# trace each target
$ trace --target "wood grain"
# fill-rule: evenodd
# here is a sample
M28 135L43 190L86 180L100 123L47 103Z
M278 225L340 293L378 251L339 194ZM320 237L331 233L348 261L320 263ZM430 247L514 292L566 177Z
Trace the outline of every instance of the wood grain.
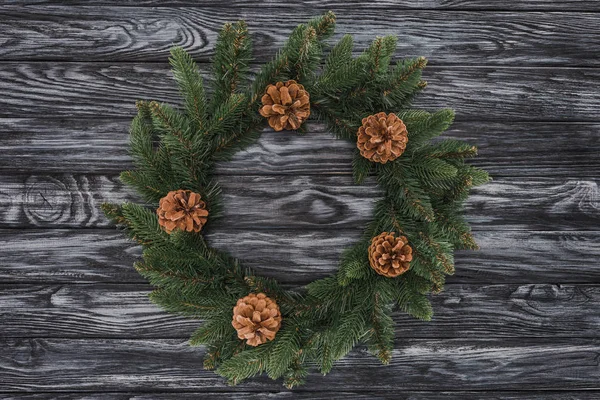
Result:
M40 6L28 8L5 6L0 9L0 37L5 38L0 49L0 60L126 61L166 61L169 48L174 45L182 46L199 60L206 61L212 56L217 35L223 23L242 19L247 21L254 40L254 53L257 60L269 59L284 42L293 28L319 13L309 8L295 8L292 13L287 8L241 7L178 8L80 7L75 11L68 6ZM449 19L446 11L402 9L402 12L389 12L381 19L381 9L365 9L339 11L336 40L346 33L354 35L357 53L365 49L375 36L394 34L399 38L398 52L404 56L422 56L434 58L434 64L464 64L513 65L599 66L600 62L597 56L600 46L600 36L596 28L600 23L600 16L592 13L569 13L557 18L552 14L542 13L498 12L453 12ZM276 29L271 23L277 20Z
M475 238L482 249L478 251L460 251L456 253L456 275L447 279L450 282L504 283L511 282L527 283L582 282L600 283L600 269L598 263L600 248L593 232L557 232L503 231L496 228L474 231ZM234 233L226 232L209 236L210 243L216 247L228 251L262 274L274 277L284 282L308 283L317 278L333 272L337 265L341 252L359 237L359 231L347 232L313 232L301 233L294 231L270 233L254 231Z
M506 10L529 11L563 11L567 12L582 11L600 11L600 6L595 0L567 0L559 2L555 0L512 0L499 3L493 1L481 0L380 0L376 2L332 0L299 0L292 2L281 0L269 0L258 2L251 0L222 0L217 3L211 0L7 0L6 5L35 5L108 6L149 7L157 6L214 7L220 8L227 7L279 8L293 11L297 9L324 10L332 9L345 11L350 10L377 9L390 10L445 10L476 11L480 10L491 11Z
M21 230L5 229L0 231L0 282L28 283L103 282L136 283L146 282L134 270L132 265L141 255L140 249L117 231L93 229L33 229ZM502 231L487 229L474 232L481 249L477 251L461 251L456 254L456 275L447 279L452 283L486 284L507 283L515 284L534 283L600 283L600 267L597 261L600 257L600 232L558 232ZM316 230L300 232L293 230L270 232L224 230L206 236L211 244L229 252L243 260L244 265L251 267L262 275L278 278L285 285L303 285L334 272L342 251L361 235L359 230L345 232Z
M361 185L354 185L350 175L259 176L251 175L224 176L220 180L224 210L221 220L213 220L215 226L234 227L240 230L291 229L361 229L371 218L373 206L381 196L372 178ZM466 203L466 218L478 229L493 227L499 230L523 229L540 230L596 230L600 222L598 186L596 180L575 180L514 178L498 180L473 189L472 195ZM116 175L50 175L0 175L0 227L42 227L55 228L78 227L108 227L109 223L99 207L104 202L140 201L133 191L123 185Z
M123 186L116 176L79 176L73 175L20 177L16 175L8 176L6 184L0 184L0 207L3 223L13 222L12 226L19 226L15 223L20 220L31 222L20 226L33 225L82 227L89 226L105 226L108 222L99 207L103 202L115 200L119 202L136 199L133 192Z
M503 123L507 121L600 121L600 98L597 94L600 86L600 70L583 68L518 68L458 66L429 67L423 75L429 83L428 88L415 103L415 107L430 109L450 107L457 111L457 121L495 121ZM149 98L176 104L181 103L167 63L116 63L10 62L0 64L0 87L5 88L0 100L0 117L16 118L23 117L64 117L69 116L84 118L101 116L131 118L135 113L135 100ZM203 64L204 72L209 67Z
M600 320L600 200L597 177L600 172L600 57L600 2L589 0L513 0L506 2L471 0L296 1L208 0L6 0L0 8L0 285L0 399L288 399L455 399L600 399L598 327ZM97 206L104 201L119 202L138 199L116 179L117 172L130 166L127 150L127 131L137 98L153 98L175 104L180 102L166 60L170 45L179 44L195 55L205 76L221 23L245 17L253 33L257 61L265 61L283 41L293 26L326 9L334 9L339 17L338 35L352 32L359 52L375 35L398 34L400 56L428 55L431 66L424 72L430 86L415 106L427 108L455 107L459 118L448 136L478 144L481 156L472 162L491 171L496 181L475 191L466 211L482 250L456 253L457 271L442 294L432 297L437 314L431 324L395 314L397 342L391 367L383 367L360 347L325 378L311 373L308 385L293 393L264 377L235 388L201 367L202 348L188 348L187 337L199 323L164 313L146 299L150 288L131 266L142 252L109 225ZM314 123L305 137L267 131L260 142L217 169L223 185L226 215L207 230L209 242L234 254L259 273L279 279L286 287L299 286L334 272L341 251L357 239L378 195L371 181L362 187L350 184L350 145L335 140Z
M395 313L394 319L398 338L438 338L549 337L592 338L597 336L597 327L600 322L600 286L586 285L465 285L449 284L443 293L431 297L436 315L431 322L419 321L402 313ZM86 284L82 285L0 285L0 323L3 327L0 337L25 338L41 337L46 338L188 338L202 322L177 317L162 311L146 298L150 290L149 286L137 284Z
M509 386L514 390L539 389L578 389L599 390L598 354L600 347L595 339L532 339L528 338L508 339L406 339L399 337L390 366L382 366L376 358L359 349L337 363L334 371L325 377L315 373L309 374L304 391L326 388L330 391L349 391L375 387L382 391L397 391L400 376L403 390L451 390L459 387L463 390L482 390L503 389ZM220 377L201 368L202 348L190 348L183 339L143 339L137 340L107 339L9 339L0 343L0 383L5 390L52 391L66 391L80 389L91 391L137 390L156 391L176 388L190 390L278 390L280 383L261 377L233 388L228 387Z
M132 242L126 239L123 233L116 230L82 229L58 230L19 230L8 229L0 231L0 260L0 281L5 282L145 282L132 267L134 262L141 256L141 249Z
M557 123L508 121L504 123L482 122L457 122L442 137L467 141L478 146L480 156L470 160L471 164L486 169L495 177L530 177L595 178L600 174L600 123ZM46 118L12 118L0 119L0 150L4 156L0 158L0 173L30 173L40 171L56 173L113 173L132 168L128 150L128 132L130 119L84 119L74 118L54 119L49 123ZM231 161L220 164L217 170L220 175L238 175L287 174L292 175L315 174L351 174L352 143L337 139L320 124L310 123L304 136L290 132L276 132L265 128L260 140L245 151L237 153Z
M400 393L404 399L417 400L446 400L450 399L481 400L482 391L434 391L414 390L378 391L372 388L368 390L351 392L336 390L332 392L326 392L327 388L321 388L307 392L297 391L275 391L280 389L275 388L268 392L216 392L204 391L139 393L108 392L50 393L21 394L17 393L0 393L2 400L114 400L143 400L156 399L160 400L217 399L237 400L292 399L326 400L337 399L382 400L390 399L397 400ZM491 400L597 400L600 395L599 391L568 391L552 391L548 390L540 391L509 391L485 390L485 398Z

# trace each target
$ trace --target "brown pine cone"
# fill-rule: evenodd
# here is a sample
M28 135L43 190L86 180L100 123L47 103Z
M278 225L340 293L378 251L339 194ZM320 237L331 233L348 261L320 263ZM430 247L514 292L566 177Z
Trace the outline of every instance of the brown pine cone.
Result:
M266 92L261 99L263 105L259 111L262 116L268 119L268 123L275 131L288 130L296 130L310 116L310 103L309 94L302 85L293 80L285 82L277 82L276 85L270 85L266 88Z
M369 259L371 267L379 274L390 278L398 276L409 270L412 257L412 248L407 244L408 240L404 235L396 238L394 232L384 232L372 239L369 249Z
M207 221L208 213L205 202L201 200L200 194L187 190L178 190L170 192L160 200L157 211L159 224L168 234L177 229L192 232L199 232Z
M282 319L279 307L275 302L263 293L256 294L252 293L238 300L236 305L233 310L233 316L232 325L237 330L238 338L247 340L247 344L251 346L257 346L268 341L273 340L277 332L280 328Z
M358 130L357 146L362 156L372 161L384 164L397 158L405 151L408 140L408 133L405 125L402 120L392 113L388 114L381 112L362 119L362 125Z

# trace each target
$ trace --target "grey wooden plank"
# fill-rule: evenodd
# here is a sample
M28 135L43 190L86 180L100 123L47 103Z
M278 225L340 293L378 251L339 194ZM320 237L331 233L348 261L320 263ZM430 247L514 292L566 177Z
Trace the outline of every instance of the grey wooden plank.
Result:
M92 393L37 393L33 394L11 393L0 394L0 399L7 400L117 400L148 400L152 399L167 400L210 399L245 400L284 399L332 400L341 399L382 400L396 400L400 398L408 400L447 400L451 399L474 400L479 400L483 397L490 400L597 400L600 395L599 391L551 391L547 390L541 391L489 391L465 391L461 390L449 391L421 391L397 389L388 391L378 391L372 388L352 392L335 390L330 392L325 387L321 387L317 390L305 392L300 390L288 391L250 392L183 392L125 393L106 392Z
M528 230L514 231L503 231L491 227L473 232L481 249L477 251L457 251L456 256L456 274L447 281L452 282L522 283L587 282L599 282L600 267L598 263L600 248L597 241L589 240L588 232L533 232ZM283 282L289 282L298 278L297 282L306 283L335 271L341 252L359 238L360 231L339 230L324 232L320 230L306 233L295 231L269 233L249 230L237 233L218 231L207 237L213 246L228 251L262 274L276 278Z
M399 337L390 366L381 366L380 361L359 348L337 363L332 373L324 377L316 373L310 373L303 390L308 391L326 387L331 391L350 391L368 388L381 391L397 391L400 384L404 390L451 390L459 387L463 390L491 390L509 387L513 390L570 389L599 390L597 358L600 347L595 339L471 339L406 339ZM54 391L84 390L89 391L135 390L156 391L171 389L205 391L228 388L222 379L211 372L202 370L200 361L204 349L189 347L185 341L178 339L111 340L107 339L10 339L0 342L0 383L5 390ZM228 390L245 391L250 389L277 390L281 382L272 382L263 376Z
M397 336L404 338L457 338L544 337L597 338L597 328L600 321L600 285L563 285L541 284L517 285L467 285L449 284L441 294L431 296L435 314L431 322L419 321L402 313L394 313ZM130 338L188 338L201 324L199 320L184 319L162 311L146 298L150 290L149 285L133 284L64 284L16 285L0 285L0 338Z
M123 233L116 230L87 229L55 230L19 230L8 229L0 231L0 260L0 282L145 282L133 269L133 264L141 255L141 249L133 242L126 239Z
M457 66L429 67L423 76L429 83L429 87L415 103L415 107L430 109L449 107L456 109L458 121L494 121L501 122L524 121L600 121L600 99L597 95L600 81L600 70L585 68L523 68ZM135 101L141 98L150 98L175 104L181 103L166 63L116 63L10 62L0 64L0 85L3 89L3 94L0 98L0 117L91 117L131 117L135 112ZM202 65L204 72L210 67Z
M0 281L19 283L111 282L124 283L140 283L145 281L134 270L132 265L141 255L140 250L119 231L93 229L68 229L64 230L34 229L23 230L3 229L0 233ZM499 231L487 229L473 232L481 247L480 251L461 251L456 254L456 275L448 278L449 283L517 284L528 283L600 283L600 232L563 232ZM273 277L288 285L302 285L335 272L341 252L358 238L360 230L329 231L317 230L300 232L292 230L270 232L221 230L206 236L211 245L230 252L241 259L245 265L254 269L262 275Z
M311 391L307 393L287 391L271 392L183 392L179 393L169 392L147 393L109 393L105 392L95 393L64 393L6 394L0 393L0 399L5 400L21 400L25 399L34 400L94 400L98 399L107 400L133 400L156 399L166 400L209 399L246 400L283 399L290 399L329 400L337 398L352 399L385 399L386 394L365 394L358 392L337 392L333 396L331 392L320 393ZM434 395L433 399L437 400L436 394L430 393Z
M596 178L600 173L600 123L560 123L507 121L503 123L478 122L456 122L442 137L463 140L478 146L480 155L469 163L488 170L494 177L509 176L581 178ZM112 173L133 168L128 152L128 131L130 122L129 118L107 119L69 118L48 120L48 118L12 118L0 119L0 151L4 155L0 160L0 173L34 173L38 171L57 173ZM220 164L217 170L220 175L303 174L350 174L351 170L353 144L337 139L320 124L310 123L306 134L300 135L290 132L276 132L266 128L259 142L244 151L237 153L231 161Z
M555 0L511 0L500 3L493 1L483 0L380 0L373 2L358 0L345 1L341 0L299 0L292 2L281 0L272 0L257 2L253 0L223 0L216 2L209 0L6 0L5 5L38 5L103 6L154 7L154 6L215 7L219 8L227 7L283 8L292 11L299 10L325 10L334 9L343 12L347 9L354 10L372 9L392 11L399 10L456 10L463 11L468 10L475 11L479 10L490 11L506 10L525 11L562 11L566 12L583 11L600 11L600 6L595 0L567 0L559 2Z
M349 175L334 175L264 176L246 175L242 176L225 176L218 179L221 187L224 210L222 217L211 222L216 227L235 227L241 230L290 229L361 229L372 217L373 206L381 195L372 178L356 186ZM493 227L497 230L527 229L534 230L597 230L600 221L598 187L596 180L575 180L528 178L499 178L491 183L475 188L466 204L466 218L478 229ZM123 185L116 175L61 175L0 175L0 227L43 227L54 228L77 227L106 227L110 224L99 208L103 202L139 201L133 190Z
M68 6L0 7L0 37L4 38L0 53L0 60L127 61L161 61L166 59L169 47L180 44L200 60L207 60L212 55L218 31L224 22L246 19L255 39L255 55L262 60L275 54L294 27L318 13L310 8L295 7L291 13L289 8L240 7L180 8L164 7L142 8L116 7L72 7ZM463 65L467 64L593 66L600 66L597 54L600 49L600 36L596 28L600 23L600 16L594 13L567 13L561 14L506 12L453 12L450 19L446 11L402 9L402 12L387 12L383 19L381 9L362 8L345 10L339 13L337 39L345 32L354 35L358 51L363 50L376 35L395 34L399 36L399 52L406 56L423 56L435 58L435 63Z

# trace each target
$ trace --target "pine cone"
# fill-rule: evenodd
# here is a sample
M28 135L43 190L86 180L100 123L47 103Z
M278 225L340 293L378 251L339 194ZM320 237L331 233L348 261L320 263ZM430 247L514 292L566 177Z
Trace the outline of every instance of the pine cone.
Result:
M358 130L358 134L357 146L362 156L372 161L384 164L397 158L404 152L408 141L408 133L405 125L402 120L392 113L388 114L381 112L362 119L362 125Z
M237 330L238 338L247 340L247 344L251 346L257 346L268 341L273 340L277 332L280 328L282 319L279 307L275 302L263 293L255 294L252 293L238 300L236 305L233 310L233 316L232 325Z
M166 196L161 199L157 211L159 224L168 234L177 229L192 232L199 232L207 221L208 212L204 201L202 201L200 195L189 190L178 190L169 192Z
M276 85L270 85L266 88L266 92L261 99L263 105L259 111L262 116L268 119L268 123L275 131L288 130L296 130L310 116L310 103L309 94L302 85L293 80L290 80L284 83L278 81Z
M390 278L398 276L409 270L412 257L412 248L407 244L408 240L405 236L395 237L395 232L384 232L372 239L369 249L369 259L371 267L379 274Z

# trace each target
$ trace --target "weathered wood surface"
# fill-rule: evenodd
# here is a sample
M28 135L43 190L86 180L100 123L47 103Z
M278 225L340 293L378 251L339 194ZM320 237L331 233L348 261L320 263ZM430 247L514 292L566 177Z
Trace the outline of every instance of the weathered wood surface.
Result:
M210 7L222 8L237 7L251 7L255 9L268 8L286 9L293 12L297 10L356 10L371 9L392 11L417 10L438 10L503 11L509 10L526 11L600 11L600 4L594 0L567 0L559 2L555 0L512 0L500 2L489 0L382 0L370 2L355 0L299 0L292 2L284 0L270 0L257 2L253 0L221 0L217 2L213 0L6 0L5 5L48 5L109 6L148 7L161 6Z
M494 121L498 122L529 121L585 121L598 122L600 118L600 70L593 68L526 68L517 64L518 68L463 66L430 67L425 70L424 77L430 84L422 96L413 105L427 109L450 108L456 109L458 121ZM162 63L123 63L17 62L0 63L0 85L4 90L0 100L0 117L12 118L29 117L124 117L131 118L135 113L135 101L139 99L153 99L177 104L181 102L165 57ZM203 63L202 70L208 72L209 66Z
M600 320L600 196L598 190L600 142L600 2L589 0L512 0L503 2L476 0L297 1L207 0L9 0L0 5L0 360L0 398L41 399L335 398L489 399L600 399L598 328ZM141 249L111 227L97 207L104 201L138 200L116 179L119 171L131 166L127 151L127 129L138 97L180 103L166 60L169 46L178 43L193 53L205 74L221 22L247 18L252 29L258 61L266 61L296 23L331 7L339 16L338 34L354 33L359 51L377 34L399 35L399 56L429 55L431 63L424 76L430 86L415 106L429 108L453 107L458 119L447 137L464 139L478 146L481 154L472 164L488 169L496 180L475 191L465 210L482 250L456 253L457 272L441 295L432 297L436 313L433 323L422 323L397 313L397 344L392 365L385 368L363 350L355 351L328 377L311 374L308 385L291 394L264 377L233 389L201 367L202 348L188 348L186 339L198 323L161 312L146 299L150 288L131 266ZM306 136L266 131L260 142L217 168L227 209L223 218L207 229L208 242L231 253L262 274L279 279L288 286L299 286L334 272L341 251L357 239L378 195L372 182L354 187L349 176L352 145L336 140L314 123Z
M245 230L257 230L285 228L359 229L371 220L373 205L381 197L373 178L363 184L354 186L351 175L258 176L252 175L238 175L220 178L224 211L220 220L213 220L215 227L225 226ZM546 230L596 230L600 222L600 197L596 180L572 180L532 178L503 178L474 189L466 205L467 218L476 228L493 227L500 230L521 229ZM121 183L117 176L60 174L62 175L0 175L0 228L13 227L45 227L54 228L77 227L105 227L110 225L99 207L104 202L140 201L133 191Z
M600 123L593 123L501 122L456 122L442 137L463 140L477 145L480 154L469 163L487 170L493 177L509 177L597 178L600 174ZM4 156L0 158L0 172L13 174L40 171L56 173L92 173L113 174L133 167L128 152L128 133L130 119L89 119L69 118L53 120L51 124L44 117L0 119L0 150ZM266 128L257 144L235 155L232 160L221 164L217 170L219 175L251 175L274 174L280 175L327 174L350 174L354 144L337 139L320 124L312 123L304 136L290 132L275 132Z
M416 320L403 313L394 314L397 336L403 338L461 338L540 337L595 338L600 320L600 285L553 285L549 284L527 285L463 285L449 284L444 292L431 298L436 312L431 323ZM161 311L149 301L147 295L150 290L149 285L131 284L86 284L82 285L24 285L0 286L0 323L3 327L0 338L33 338L37 337L76 338L187 338L200 325L199 321L177 317Z
M0 282L31 283L66 283L99 282L140 283L145 281L133 270L132 265L141 255L140 249L116 230L98 229L29 229L21 231L13 229L1 229L0 235ZM499 231L487 229L473 232L481 248L477 251L461 251L456 254L456 274L448 279L452 283L487 284L504 283L600 283L600 232L573 232ZM341 252L360 236L360 229L353 229L344 234L319 229L303 231L289 229L273 231L244 231L218 230L206 236L211 245L228 251L243 260L244 264L264 275L276 278L289 285L303 285L317 278L327 276L335 271Z
M399 391L377 391L373 389L352 392L339 390L329 391L325 388L321 388L309 392L271 391L267 393L247 392L213 392L207 391L199 392L193 391L189 392L165 392L143 393L106 392L56 393L38 393L34 394L0 393L0 397L4 400L95 400L99 399L108 400L195 400L199 399L254 400L272 399L276 400L297 399L320 400L343 399L376 400L397 400ZM489 400L597 400L600 396L600 392L591 390L555 391L548 390L540 391L484 391L429 391L401 390L402 399L419 400L446 400L450 399L473 400L481 400L482 396Z
M0 49L0 60L127 61L164 61L171 46L180 45L200 60L207 60L213 53L216 37L223 23L243 19L247 21L254 40L254 52L259 59L265 59L274 55L294 27L310 18L315 12L309 8L297 8L292 12L285 8L178 8L80 7L76 13L68 6L57 6L28 8L5 6L0 9L0 37L6 38ZM446 11L398 9L398 12L386 12L383 19L381 9L362 9L339 12L335 40L345 33L354 35L357 52L366 48L374 37L394 33L399 37L398 53L404 56L435 56L434 64L485 64L514 66L535 65L599 66L600 61L596 53L600 47L600 38L596 35L600 20L600 16L594 13L568 13L559 18L549 13L489 12L453 12L450 19Z
M335 369L325 377L317 373L310 373L303 391L325 388L330 391L350 391L373 387L381 391L397 391L399 383L404 390L421 390L435 386L437 390L504 389L509 386L512 390L543 389L600 389L600 373L598 369L598 355L600 347L596 339L555 338L549 339L532 338L500 339L407 339L399 336L395 347L391 364L384 366L364 350L358 349L337 363ZM232 388L212 372L202 370L200 360L204 349L191 347L183 339L8 339L0 343L0 385L4 390L66 391L81 389L89 391L190 389L188 390L261 390L275 388L280 385L263 376Z

